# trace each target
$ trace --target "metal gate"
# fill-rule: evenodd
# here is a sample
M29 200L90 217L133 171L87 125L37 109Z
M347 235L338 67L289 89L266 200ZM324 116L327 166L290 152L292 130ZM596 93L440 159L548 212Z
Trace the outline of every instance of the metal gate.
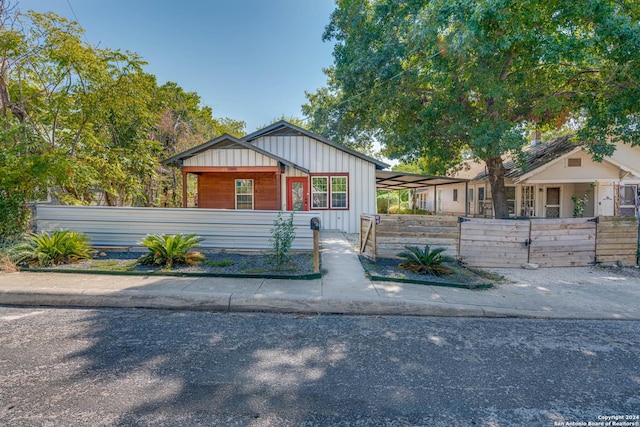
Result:
M594 264L596 255L596 218L501 220L459 218L460 226L460 233L458 253L460 260L470 266L481 267L519 267L525 263L535 263L543 267L584 266Z

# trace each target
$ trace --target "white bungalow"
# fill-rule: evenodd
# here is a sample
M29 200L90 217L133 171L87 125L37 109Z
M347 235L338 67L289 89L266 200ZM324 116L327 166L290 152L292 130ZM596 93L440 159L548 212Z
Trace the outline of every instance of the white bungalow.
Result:
M351 233L358 232L360 214L376 212L376 170L387 168L387 164L284 121L280 121L239 139L229 135L224 135L165 160L163 164L176 164L181 168L183 177L183 206L187 207L186 182L187 173L197 175L198 184L197 207L202 208L247 210L291 210L312 211L320 217L322 229L333 229Z
M514 158L505 158L505 182L510 215L514 217L527 217L566 218L578 214L585 217L596 216L629 216L638 215L638 192L640 184L640 148L618 143L615 153L601 162L594 162L582 145L571 144L569 137L563 137L544 142L535 142L524 149L523 163ZM419 208L444 214L492 217L491 191L484 163L472 161L464 163L459 171L455 173L456 177L469 179L468 184L455 184L421 189L419 195Z

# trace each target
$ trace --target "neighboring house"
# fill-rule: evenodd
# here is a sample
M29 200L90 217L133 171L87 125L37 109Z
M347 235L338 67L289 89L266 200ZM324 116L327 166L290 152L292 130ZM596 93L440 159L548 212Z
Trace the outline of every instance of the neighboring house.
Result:
M181 168L184 184L187 174L196 174L198 182L197 206L201 208L252 210L297 210L317 212L323 229L335 229L351 233L359 232L359 218L361 214L376 212L376 170L387 168L387 164L362 154L284 121L280 121L239 139L229 135L224 135L165 160L163 164L176 164ZM186 207L186 185L182 203Z
M566 136L545 142L535 142L523 149L522 159L505 157L505 182L510 216L516 217L533 217L560 218L573 217L576 203L572 198L583 201L584 207L581 216L627 216L638 215L638 192L640 184L640 148L618 143L615 153L601 162L594 162L583 146L571 143L570 137ZM418 201L420 208L438 213L488 217L493 217L490 187L485 163L470 161L463 164L453 176L469 179L466 190L464 184L450 185L421 189Z

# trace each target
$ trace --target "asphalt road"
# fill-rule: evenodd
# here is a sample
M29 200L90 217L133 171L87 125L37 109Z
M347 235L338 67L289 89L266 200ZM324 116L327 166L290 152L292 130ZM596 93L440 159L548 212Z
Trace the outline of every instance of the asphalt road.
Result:
M556 426L606 422L604 417L621 416L634 426L640 413L640 321L577 321L257 314L245 314L122 309L92 310L0 307L0 425L17 426L99 426L190 425L259 426Z

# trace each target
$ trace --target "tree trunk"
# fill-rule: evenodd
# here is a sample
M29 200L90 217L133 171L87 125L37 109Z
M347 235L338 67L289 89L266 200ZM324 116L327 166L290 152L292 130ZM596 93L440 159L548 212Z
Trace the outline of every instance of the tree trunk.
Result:
M503 159L499 156L491 157L486 160L486 164L488 169L488 174L491 190L495 218L508 218L509 216L508 207L504 182L505 169L503 165Z

